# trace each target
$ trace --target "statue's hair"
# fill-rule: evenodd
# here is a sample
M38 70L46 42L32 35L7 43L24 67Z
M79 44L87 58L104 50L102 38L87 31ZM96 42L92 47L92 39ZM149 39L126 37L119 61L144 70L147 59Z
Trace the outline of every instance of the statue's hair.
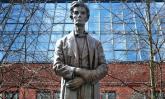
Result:
M89 19L90 13L89 9L86 4L85 4L81 1L73 1L71 4L70 13L70 17L73 21L73 15L72 17L73 9L76 7L84 7L86 9L87 13L87 21Z

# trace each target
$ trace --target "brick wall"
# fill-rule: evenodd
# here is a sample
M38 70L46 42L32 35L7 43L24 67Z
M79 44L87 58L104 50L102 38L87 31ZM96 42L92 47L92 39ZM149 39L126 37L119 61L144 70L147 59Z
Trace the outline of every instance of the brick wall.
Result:
M2 92L9 91L19 91L19 99L36 99L36 92L40 90L47 90L51 92L52 93L55 91L59 91L60 87L60 77L56 76L53 70L52 69L52 64L25 64L18 63L14 64L5 64L1 69L1 73L0 77L1 85L0 91ZM132 99L133 96L136 91L142 92L146 92L150 89L149 84L149 68L147 63L113 63L108 65L108 75L101 80L100 83L100 91L103 92L115 92L116 94L117 99ZM163 75L162 73L163 80L162 85L164 89L165 87L165 73L164 75L165 69L165 64L162 65L163 70L162 68ZM156 76L158 83L159 86L160 84L160 70L161 69L157 68L155 77ZM157 87L159 91L159 89L161 88Z

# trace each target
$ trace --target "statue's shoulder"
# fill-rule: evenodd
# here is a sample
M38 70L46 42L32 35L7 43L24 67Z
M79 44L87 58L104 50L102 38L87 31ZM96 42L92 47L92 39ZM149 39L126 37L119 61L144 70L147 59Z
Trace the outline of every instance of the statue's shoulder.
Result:
M88 34L88 40L89 38L91 42L92 41L96 43L100 43L100 40L99 40L95 38L89 33Z

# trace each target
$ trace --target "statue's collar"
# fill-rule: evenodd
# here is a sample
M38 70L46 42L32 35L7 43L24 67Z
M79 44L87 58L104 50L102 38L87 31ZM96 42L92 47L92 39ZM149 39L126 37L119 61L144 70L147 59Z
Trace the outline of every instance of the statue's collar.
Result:
M82 34L77 33L73 31L75 36L76 37L80 37L78 38L85 37L89 34L88 33L84 31Z

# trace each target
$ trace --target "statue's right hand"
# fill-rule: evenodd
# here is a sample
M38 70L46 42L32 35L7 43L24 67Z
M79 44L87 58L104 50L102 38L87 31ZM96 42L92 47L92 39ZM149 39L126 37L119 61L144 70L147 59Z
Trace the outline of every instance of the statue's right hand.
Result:
M84 84L85 81L83 81L85 80L80 77L78 77L74 78L74 79L69 81L66 83L66 87L70 88L72 90L76 90L77 89Z

